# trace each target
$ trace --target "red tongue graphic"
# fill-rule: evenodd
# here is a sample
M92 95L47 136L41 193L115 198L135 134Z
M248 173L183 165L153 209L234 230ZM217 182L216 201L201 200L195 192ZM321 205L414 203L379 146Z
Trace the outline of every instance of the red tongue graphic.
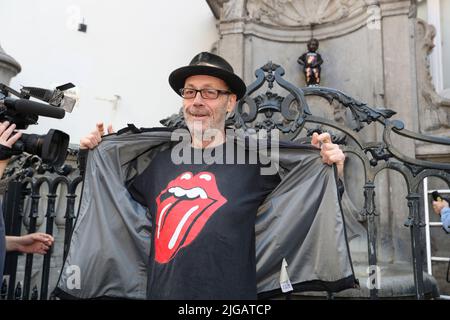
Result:
M187 246L195 239L211 216L227 201L218 190L214 175L208 172L202 172L193 177L192 173L188 172L181 175L169 183L166 189L161 192L157 199L157 210L155 234L155 260L160 263L166 263L172 259L180 249ZM195 188L200 188L205 191L207 198L201 196L191 199L185 197L177 197L177 193L172 194L161 202L161 197L167 194L168 190L173 190L174 187L185 191Z

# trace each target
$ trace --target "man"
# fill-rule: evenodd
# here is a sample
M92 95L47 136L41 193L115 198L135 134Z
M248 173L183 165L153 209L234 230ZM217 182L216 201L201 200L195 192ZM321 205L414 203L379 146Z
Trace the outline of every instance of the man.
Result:
M80 140L80 149L93 149L92 158L88 162L89 196L79 207L91 209L80 213L82 222L74 229L73 250L66 265L95 264L98 269L110 269L111 264L98 258L99 254L113 255L109 260L118 264L141 259L130 247L129 242L141 243L144 238L142 220L138 216L141 209L120 188L107 190L122 180L134 200L148 209L151 216L151 240L150 259L136 267L131 262L127 265L135 269L134 274L148 272L146 289L139 281L129 280L126 284L122 278L134 277L129 270L119 267L113 272L121 274L113 279L83 278L80 288L87 285L89 289L73 290L74 285L66 285L70 279L63 274L59 286L63 293L82 298L106 295L139 298L144 288L149 299L253 299L257 298L255 246L255 215L277 187L279 199L291 188L277 173L269 175L261 175L262 162L238 164L235 156L240 153L248 159L251 151L246 146L230 141L225 132L225 121L227 114L233 111L237 100L245 96L246 86L224 59L214 54L204 52L195 56L189 65L173 71L169 77L170 86L183 98L183 114L191 139L190 148L184 150L184 163L177 163L174 145L164 141L170 136L155 129L147 134L148 145L138 144L136 135L124 136L124 149L119 150L118 141L101 139L104 132L103 123L98 123L97 130ZM321 146L321 158L324 163L336 165L341 176L345 157L337 145L332 144L329 134L314 134L312 142L316 147ZM105 219L115 219L107 221L117 231L105 230L95 241L82 239L97 234L92 226L106 223ZM86 244L103 243L118 247L128 246L120 257L108 248ZM108 162L118 158L109 153L117 151L120 158L116 169ZM101 193L109 200L103 198L91 199L99 188L108 188ZM199 152L204 160L197 164L192 156ZM134 154L144 160L146 167L136 163ZM303 206L318 209L318 203L312 202ZM127 234L117 226L122 222ZM271 278L266 288L274 287ZM297 211L295 207L289 210L294 216ZM346 268L348 280L354 281ZM230 145L234 152L229 160ZM108 199L111 194L116 194L113 201ZM313 268L317 271L325 266L321 265ZM138 230L135 237L127 237ZM348 256L342 255L346 265ZM93 251L86 259L87 250ZM121 172L114 177L115 169ZM98 288L107 285L112 289ZM108 133L114 133L110 125ZM119 242L115 237L124 237ZM333 251L329 256L337 257ZM115 139L114 134L107 137Z
M17 251L25 253L32 253L45 254L53 243L54 240L52 236L44 233L34 233L19 237L15 236L5 236L5 231L3 217L2 206L0 203L0 280L3 279L3 272L5 255L6 251ZM21 137L21 132L14 133L15 124L11 124L7 121L0 123L0 177L2 176L8 164L9 158L8 152L16 141Z
M444 230L448 233L450 233L450 210L449 203L445 200L442 200L438 201L433 201L432 204L434 212L440 216L443 226Z

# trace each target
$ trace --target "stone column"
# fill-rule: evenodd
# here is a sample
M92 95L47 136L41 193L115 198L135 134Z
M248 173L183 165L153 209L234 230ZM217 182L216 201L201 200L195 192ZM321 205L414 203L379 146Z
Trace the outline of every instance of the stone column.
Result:
M4 52L0 44L0 83L2 83L8 85L10 81L11 78L15 76L21 71L21 67L19 63L13 58Z

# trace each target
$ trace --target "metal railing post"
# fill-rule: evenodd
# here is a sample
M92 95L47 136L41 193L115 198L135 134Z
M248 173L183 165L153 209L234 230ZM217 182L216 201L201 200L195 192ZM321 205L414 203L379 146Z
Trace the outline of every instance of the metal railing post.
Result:
M8 182L8 187L6 195L4 210L5 210L5 227L6 235L15 236L19 236L21 232L21 228L22 218L21 214L22 206L22 186L21 182L12 180ZM13 299L15 292L15 286L18 256L18 252L10 252L6 254L5 270L5 274L9 274L7 299Z

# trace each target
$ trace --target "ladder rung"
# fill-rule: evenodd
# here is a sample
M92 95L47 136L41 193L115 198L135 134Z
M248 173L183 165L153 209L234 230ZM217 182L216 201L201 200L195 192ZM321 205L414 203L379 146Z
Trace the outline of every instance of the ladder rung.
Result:
M429 222L429 226L434 227L442 227L442 222Z
M450 258L444 257L436 257L432 256L431 259L432 261L441 262L449 262L450 260Z
M430 194L435 191L437 191L439 193L450 193L450 189L441 189L437 190L430 190L429 189L428 194Z

